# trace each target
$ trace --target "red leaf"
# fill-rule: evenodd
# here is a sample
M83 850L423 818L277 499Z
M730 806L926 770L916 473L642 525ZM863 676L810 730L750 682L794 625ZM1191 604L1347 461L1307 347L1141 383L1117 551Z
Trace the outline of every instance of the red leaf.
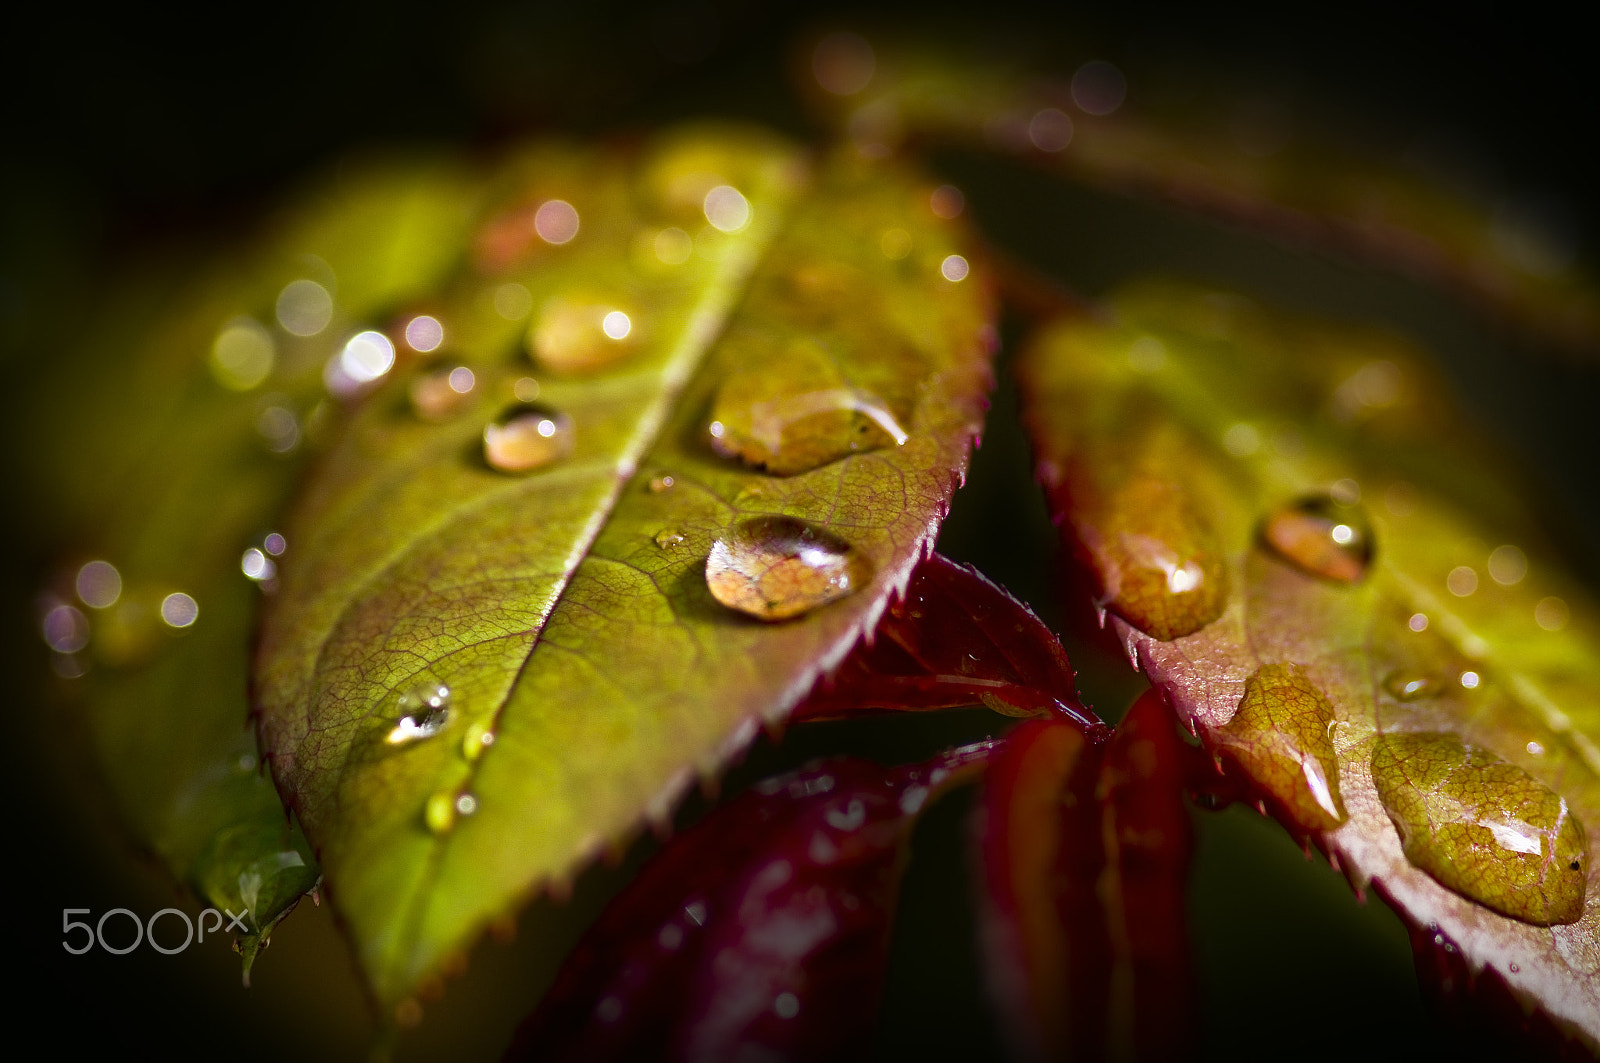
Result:
M860 643L834 674L794 711L796 721L840 717L867 709L914 710L953 707L981 703L1008 715L1028 716L1051 712L1062 714L1085 729L1104 729L1104 724L1078 705L1073 668L1055 636L1026 606L973 569L933 553L914 571L903 598L886 612L869 642Z
M994 746L984 743L949 752L925 763L889 769L852 757L828 760L757 785L672 841L607 909L565 963L550 994L521 1026L508 1059L675 1059L831 1059L865 1055L877 1015L892 917L910 829L932 793L969 778L983 767Z
M1167 709L1153 691L1140 699L1104 746L1056 720L1028 721L1012 731L988 774L980 835L987 889L986 946L995 988L1025 1055L1040 1058L1171 1057L1190 1049L1195 1003L1187 956L1184 902L1191 842L1183 792L1185 758Z

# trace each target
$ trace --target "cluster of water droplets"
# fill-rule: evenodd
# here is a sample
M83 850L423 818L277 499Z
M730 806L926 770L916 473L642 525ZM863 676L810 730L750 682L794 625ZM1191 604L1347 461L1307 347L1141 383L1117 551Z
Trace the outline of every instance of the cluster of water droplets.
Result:
M179 634L197 624L200 606L192 595L182 590L163 590L151 585L127 585L121 571L108 560L97 559L86 562L55 588L41 593L37 602L39 633L52 653L52 667L62 678L77 679L88 671L90 654L100 663L120 667L141 664L160 648L163 634Z

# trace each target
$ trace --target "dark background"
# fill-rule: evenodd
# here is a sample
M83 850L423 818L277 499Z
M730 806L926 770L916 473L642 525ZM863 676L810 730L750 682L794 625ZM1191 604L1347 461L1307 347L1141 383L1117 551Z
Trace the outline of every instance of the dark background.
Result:
M472 2L438 5L257 6L179 16L141 7L106 14L64 5L32 12L11 31L0 67L0 360L10 401L69 347L110 279L174 248L213 246L250 226L290 186L359 147L449 144L487 152L516 136L612 133L706 115L756 118L802 137L815 134L785 80L794 41L822 27L914 27L1028 52L1067 73L1086 57L1112 58L1130 75L1130 107L1146 82L1240 85L1353 129L1395 156L1417 142L1451 144L1459 178L1498 196L1539 204L1594 262L1600 201L1593 110L1599 98L1587 39L1545 4L1461 4L1438 13L1365 5L1210 8L1126 4L1047 17L1004 3L826 11L757 3L552 5ZM14 1013L65 1054L144 1047L168 1056L358 1058L362 1031L337 1017L361 1004L324 913L298 913L263 962L256 989L243 998L222 945L204 956L64 957L56 915L65 906L153 911L171 901L158 873L129 869L114 840L84 841L88 821L58 796L62 784L30 746L53 730L35 711L44 654L32 629L31 594L50 545L29 534L29 514L14 505L3 574L8 671L21 678L15 712L29 720L7 755L13 962L32 987ZM1164 266L1248 286L1295 305L1389 322L1430 339L1487 427L1506 438L1550 497L1555 531L1591 584L1600 582L1600 511L1592 487L1594 360L1550 353L1521 334L1496 332L1443 295L1364 265L1354 267L1105 194L1073 192L995 162L951 153L932 162L967 188L976 220L998 240L1092 295L1127 272ZM1231 813L1204 827L1196 900L1211 1049L1220 1057L1390 1055L1439 1045L1420 1016L1399 927L1379 906L1357 909L1341 879L1308 863L1267 825ZM992 1054L994 1030L979 1007L961 886L961 806L950 802L929 816L908 883L881 1054ZM1004 391L973 481L986 504L957 506L945 545L1039 602L1045 585L994 530L1047 539L1027 490L1024 446L1001 428L1010 398ZM488 945L422 1055L467 1047L490 984L527 974L517 951ZM817 734L813 752L843 745L901 760L994 728L992 716L960 716L911 740L877 726ZM523 945L569 936L578 918L542 911L524 920ZM580 883L578 911L595 906L623 873L599 870ZM807 750L761 748L744 775L790 763ZM1039 204L1061 204L1062 221L1037 222Z

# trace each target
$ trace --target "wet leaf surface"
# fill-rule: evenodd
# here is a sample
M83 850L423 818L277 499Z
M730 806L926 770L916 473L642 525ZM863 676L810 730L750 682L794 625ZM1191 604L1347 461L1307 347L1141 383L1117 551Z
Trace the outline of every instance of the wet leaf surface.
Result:
M1183 794L1185 757L1170 712L1154 691L1137 700L1108 740L1096 741L1071 724L1056 720L1027 721L1008 733L988 772L978 834L984 868L986 949L992 992L1008 1019L1015 1046L1024 1058L1179 1058L1194 1051L1196 1000L1188 951L1185 909L1191 830Z
M433 360L404 356L382 385L365 386L285 527L294 548L266 617L255 671L261 733L279 783L306 827L375 998L394 1008L498 916L652 820L664 821L696 775L711 776L767 722L781 720L821 673L841 660L930 546L980 422L992 343L988 292L980 272L952 282L939 269L963 235L931 212L924 188L897 169L845 160L812 162L791 147L758 133L680 132L628 151L540 148L505 168L478 225L472 258L430 296L446 340ZM772 394L816 394L807 366L783 356L802 337L822 351L838 379L892 411L905 442L855 432L851 419L802 420L798 463L779 467L730 441L760 419L750 407L725 408L727 381L755 373ZM439 364L469 369L473 395L452 418L418 417L405 378ZM534 438L571 433L571 444L530 463L502 462L484 426L535 403ZM889 258L879 244L886 227L909 234L908 254ZM614 359L581 351L622 341L630 346ZM810 443L837 433L850 444L835 452ZM848 586L827 565L845 551Z
M1021 367L1042 479L1072 528L1070 471L1079 446L1137 447L1139 439L1109 439L1118 411L1133 409L1193 441L1165 472L1217 529L1232 590L1220 617L1192 634L1164 641L1118 617L1111 619L1131 655L1230 770L1245 772L1290 828L1321 846L1359 889L1370 885L1414 925L1433 927L1456 943L1473 972L1492 966L1518 999L1546 1010L1560 1028L1594 1046L1600 1039L1600 924L1590 860L1573 873L1569 858L1585 850L1579 827L1600 821L1600 761L1595 744L1600 667L1593 608L1545 544L1499 460L1449 408L1444 389L1421 359L1388 336L1288 319L1232 295L1160 285L1124 291L1103 320L1062 322L1031 351ZM1293 537L1270 533L1276 522L1309 520Z
M345 175L360 195L321 188L315 206L288 217L249 254L228 259L226 268L173 279L159 262L130 286L86 349L63 367L71 408L53 402L36 407L39 461L27 470L46 486L40 521L65 529L52 546L70 543L58 577L41 598L41 628L61 684L116 809L134 837L205 905L235 913L254 931L268 931L318 880L317 862L260 764L248 716L248 649L259 601L271 590L286 543L272 530L304 455L323 393L323 364L348 321L367 319L432 282L445 262L437 249L458 238L471 186L448 166L416 162L375 172L355 166ZM311 337L291 332L297 293L323 321Z
M921 810L944 791L973 779L993 753L991 743L951 751L922 764L887 769L856 758L833 758L758 784L671 842L611 904L569 958L551 991L518 1032L511 1059L852 1059L870 1055L905 849Z

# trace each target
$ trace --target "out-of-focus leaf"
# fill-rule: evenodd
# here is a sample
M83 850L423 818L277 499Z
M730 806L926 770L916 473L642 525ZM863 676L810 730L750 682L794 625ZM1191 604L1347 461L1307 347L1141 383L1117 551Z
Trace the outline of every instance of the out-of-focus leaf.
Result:
M473 193L463 174L445 165L415 162L405 168L349 166L338 187L323 187L301 213L284 218L257 248L183 279L181 296L140 277L99 325L92 343L65 363L71 381L47 380L53 401L39 405L36 460L26 469L46 501L40 513L67 545L55 583L41 598L41 624L66 696L75 702L110 797L137 839L205 904L247 917L246 968L262 937L317 880L317 862L258 763L246 692L254 615L285 545L269 535L323 409L322 368L350 328L432 284L460 236ZM322 301L325 320L312 336L298 336L280 323L286 285Z
M948 752L925 763L890 769L853 758L834 758L761 783L674 840L608 908L570 956L550 993L520 1029L510 1057L545 1060L680 1059L863 1059L870 1053L905 849L918 815L933 797L981 772L994 746L984 743Z
M1276 101L1232 97L1188 79L1181 90L1127 82L1122 72L1102 59L1087 71L1043 71L958 50L903 40L832 36L815 45L800 85L812 100L864 153L883 156L915 142L951 143L1007 153L1115 193L1154 196L1185 209L1207 212L1286 240L1323 246L1438 281L1467 295L1474 302L1559 345L1592 355L1600 350L1600 281L1577 258L1570 234L1541 219L1536 209L1490 201L1405 159L1386 159L1362 143L1344 143L1321 127L1294 125ZM857 70L856 80L843 79L840 68Z
M1236 296L1160 285L1126 291L1103 320L1064 321L1049 330L1020 364L1040 473L1069 538L1100 518L1073 508L1080 454L1145 453L1153 436L1182 440L1149 475L1163 478L1221 545L1227 594L1218 618L1190 632L1142 632L1128 613L1112 619L1129 653L1231 771L1244 771L1290 829L1322 846L1358 888L1370 883L1410 921L1453 939L1473 971L1492 966L1518 996L1594 1047L1600 1040L1600 906L1582 827L1600 823L1600 653L1594 609L1546 547L1492 455L1447 406L1443 386L1392 337L1278 317ZM1166 543L1159 517L1118 531L1146 537L1152 562L1183 573L1183 543ZM1174 597L1194 592L1198 582L1183 578L1167 587Z
M446 342L430 365L406 364L359 406L301 498L286 530L294 547L265 620L256 673L262 735L278 780L316 846L336 905L376 999L413 1013L408 995L541 884L561 881L647 819L664 820L695 775L712 775L767 721L778 722L872 625L931 544L981 421L993 337L987 282L957 254L962 236L930 210L927 190L901 170L842 159L813 168L797 150L760 133L673 134L632 151L539 150L501 174L494 207L482 213L471 260L433 295Z
M1076 720L1087 730L1103 724L1079 708L1073 668L1058 640L1026 606L970 567L933 554L916 567L903 597L892 602L875 629L794 711L793 720L816 720L848 715L869 708L910 711L982 704L1008 715L1025 716L1054 711Z
M1170 712L1153 690L1137 700L1107 742L1095 742L1074 725L1056 720L1027 721L1008 734L988 773L979 829L985 891L985 940L991 986L1024 1058L1179 1058L1191 1051L1196 1003L1188 957L1185 905L1191 842L1188 812L1183 799L1183 757Z

